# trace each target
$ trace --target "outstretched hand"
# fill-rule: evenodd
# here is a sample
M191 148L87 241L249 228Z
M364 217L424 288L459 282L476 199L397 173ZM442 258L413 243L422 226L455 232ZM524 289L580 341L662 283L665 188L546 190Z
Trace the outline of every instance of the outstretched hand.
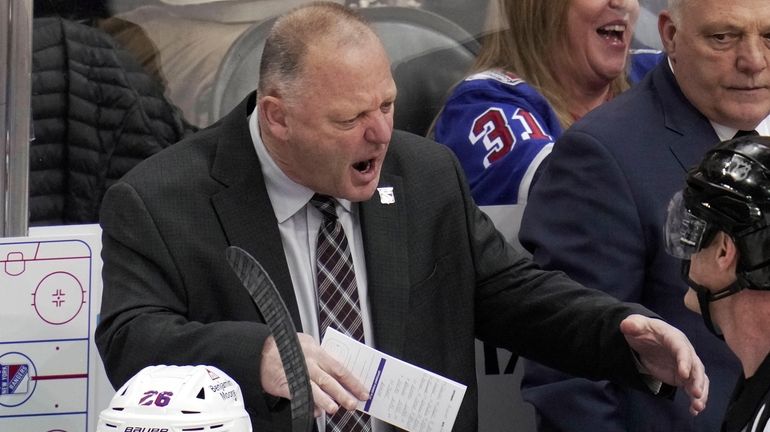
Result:
M687 337L679 330L664 321L634 314L623 320L620 325L620 330L624 335L629 345L638 355L641 363L649 375L667 384L683 388L690 397L690 412L695 416L704 409L708 398L709 380L705 372L704 366Z
M341 406L347 410L355 410L359 400L364 401L368 399L368 392L364 385L359 381L340 363L325 351L321 347L311 336L303 333L297 334L304 355L311 384L313 397L315 405L315 415L319 416L323 412L334 414ZM288 383L274 338L270 336L266 341L263 347L260 368L261 384L264 391L274 396L290 399L290 393Z

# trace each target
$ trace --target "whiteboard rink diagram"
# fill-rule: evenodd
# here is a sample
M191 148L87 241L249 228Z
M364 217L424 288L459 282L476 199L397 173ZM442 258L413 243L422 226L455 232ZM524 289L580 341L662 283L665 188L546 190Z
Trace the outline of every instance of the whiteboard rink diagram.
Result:
M20 431L31 432L74 432L87 430L91 298L93 255L89 245L79 240L28 241L5 243L0 238L0 345L0 430L10 432Z

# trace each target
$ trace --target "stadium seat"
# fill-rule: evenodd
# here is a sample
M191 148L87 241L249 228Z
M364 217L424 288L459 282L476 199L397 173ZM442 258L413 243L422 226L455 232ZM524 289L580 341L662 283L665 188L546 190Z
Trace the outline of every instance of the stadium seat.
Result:
M421 9L397 7L375 7L360 10L382 40L389 55L399 93L395 110L395 127L415 133L424 135L433 118L443 104L443 99L448 89L464 75L478 52L479 44L468 32L458 25L436 14ZM275 20L274 18L254 24L231 45L218 71L214 84L210 118L217 119L223 116L256 87L259 73L259 64L265 40Z

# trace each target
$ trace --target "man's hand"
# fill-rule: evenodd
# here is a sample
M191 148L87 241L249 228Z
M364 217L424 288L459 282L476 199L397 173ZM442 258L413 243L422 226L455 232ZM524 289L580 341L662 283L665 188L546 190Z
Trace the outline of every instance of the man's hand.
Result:
M690 411L694 416L704 409L708 398L709 380L704 370L704 366L686 336L680 331L662 320L649 318L635 313L623 320L620 325L620 329L630 346L639 356L641 364L651 376L670 385L684 388L691 400Z
M312 388L313 397L315 404L315 415L319 416L322 412L333 414L337 411L340 405L347 410L355 410L359 400L364 401L368 399L368 391L344 366L324 351L318 343L309 335L302 333L298 333L298 337L305 359ZM260 369L262 389L266 392L276 397L290 398L289 388L281 359L274 339L271 335L266 341L263 347Z

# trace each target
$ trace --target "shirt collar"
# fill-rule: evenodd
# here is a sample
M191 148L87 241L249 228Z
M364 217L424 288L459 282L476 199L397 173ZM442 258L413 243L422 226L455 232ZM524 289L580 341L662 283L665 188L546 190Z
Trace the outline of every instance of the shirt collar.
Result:
M258 117L257 106L249 117L249 128L254 147L256 151L265 182L266 189L271 201L278 224L282 223L293 216L305 207L315 193L310 189L292 180L280 169L266 149L259 130ZM349 200L334 197L345 211L350 212L352 204Z
M716 123L717 122L710 121L710 122L716 133L720 141L725 141L733 138L738 131L738 129ZM770 133L770 116L762 120L755 128L758 134L762 136L768 136Z
M709 120L720 141L725 141L733 138L739 129L728 127ZM759 123L755 128L759 135L764 136L770 136L770 116L768 116ZM671 71L675 75L671 59L667 57L668 65Z

